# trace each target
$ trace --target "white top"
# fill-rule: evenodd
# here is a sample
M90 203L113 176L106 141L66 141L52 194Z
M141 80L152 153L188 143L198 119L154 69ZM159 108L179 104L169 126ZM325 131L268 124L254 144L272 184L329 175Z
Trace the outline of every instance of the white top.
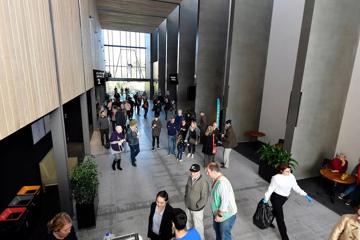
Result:
M163 215L165 208L159 213L158 212L158 208L157 205L153 216L153 221L152 230L155 234L159 235L159 232L162 220Z
M233 215L237 213L237 206L236 204L234 192L232 186L230 182L226 177L222 176L219 178L220 184L218 188L219 195L221 196L221 204L219 209L221 212L225 212L229 213Z
M290 195L291 189L292 189L299 194L303 196L307 195L307 193L300 188L297 183L295 178L293 174L287 175L281 174L277 174L272 177L271 182L266 193L265 194L265 200L267 201L269 200L272 193L274 192L282 196L287 197Z

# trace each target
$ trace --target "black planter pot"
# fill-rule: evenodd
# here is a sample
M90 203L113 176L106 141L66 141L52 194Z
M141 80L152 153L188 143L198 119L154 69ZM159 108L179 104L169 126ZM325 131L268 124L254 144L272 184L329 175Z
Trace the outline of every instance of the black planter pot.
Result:
M94 202L90 204L76 204L76 211L78 226L79 229L83 228L87 228L91 227L96 226L96 220L95 207Z
M277 170L272 166L269 165L263 161L260 161L259 164L258 174L265 180L270 183L272 176L277 174Z

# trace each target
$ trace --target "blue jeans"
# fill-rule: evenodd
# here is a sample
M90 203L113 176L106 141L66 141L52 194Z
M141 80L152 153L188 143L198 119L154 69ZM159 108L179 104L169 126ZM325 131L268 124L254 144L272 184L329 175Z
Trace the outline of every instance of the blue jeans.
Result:
M140 151L139 144L135 144L137 145L129 145L130 147L130 151L131 161L133 165L136 161L136 157Z
M181 160L182 158L183 153L185 150L185 146L182 144L178 146L177 149L178 150L177 155L177 159Z
M353 185L348 186L344 192L344 194L343 192L344 196L346 196L353 192L356 188L357 185L355 184L351 184Z
M169 156L171 154L175 155L176 140L176 136L174 135L175 136L168 135L168 152Z
M216 240L230 240L232 239L231 235L231 231L236 219L236 214L223 222L217 222L213 221L213 227L215 231L216 235Z

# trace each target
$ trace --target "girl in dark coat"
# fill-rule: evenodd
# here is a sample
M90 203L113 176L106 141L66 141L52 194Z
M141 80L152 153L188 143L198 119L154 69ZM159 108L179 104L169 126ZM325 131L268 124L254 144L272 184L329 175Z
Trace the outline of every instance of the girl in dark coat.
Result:
M169 240L173 238L172 225L172 217L173 209L168 202L168 195L166 191L160 191L156 196L156 201L151 204L149 219L148 232L147 237L153 240Z

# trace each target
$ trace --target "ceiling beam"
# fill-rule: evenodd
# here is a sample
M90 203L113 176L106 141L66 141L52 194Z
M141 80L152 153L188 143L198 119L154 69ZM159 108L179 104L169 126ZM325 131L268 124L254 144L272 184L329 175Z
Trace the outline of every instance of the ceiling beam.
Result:
M103 29L114 30L123 31L138 32L147 33L151 33L157 28L152 26L136 25L129 25L114 23L101 23L102 30Z
M97 9L99 10L112 11L116 11L124 13L136 14L145 15L151 15L161 17L167 17L177 6L176 4L167 2L163 2L147 0L97 0Z

